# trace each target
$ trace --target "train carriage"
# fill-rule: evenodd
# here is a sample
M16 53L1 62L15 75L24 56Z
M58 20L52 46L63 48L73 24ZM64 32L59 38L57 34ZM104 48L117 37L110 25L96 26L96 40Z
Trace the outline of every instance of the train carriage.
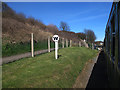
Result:
M107 69L109 84L109 86L114 88L117 87L115 88L120 88L120 2L113 2L111 10L108 21L106 27L105 33L104 46L104 52L106 53L107 65Z

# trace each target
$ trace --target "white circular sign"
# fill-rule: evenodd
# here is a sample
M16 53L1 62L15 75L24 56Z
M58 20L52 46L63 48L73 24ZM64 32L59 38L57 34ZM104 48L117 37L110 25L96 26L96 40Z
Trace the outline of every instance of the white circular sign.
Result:
M59 36L58 35L54 35L52 38L53 41L56 42L59 40Z

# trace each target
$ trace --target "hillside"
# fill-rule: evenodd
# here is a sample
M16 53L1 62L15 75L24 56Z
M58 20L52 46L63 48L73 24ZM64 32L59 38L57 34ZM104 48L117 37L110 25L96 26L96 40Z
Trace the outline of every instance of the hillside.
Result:
M42 31L44 30L38 29L40 28L36 26L32 26L26 23L26 24L19 22L17 20L9 18L10 19L3 18L3 24L2 28L3 26L2 30L3 28L2 32L3 30L2 36L3 34L2 41L3 39L3 44L8 43L18 42L16 43L20 42L24 42L22 43L30 41L31 37L30 34L33 33L34 33L34 38L36 41L40 41L46 39L47 39L48 36L52 36L52 33L46 32Z
M3 11L2 20L2 38L3 44L12 43L16 43L23 42L21 43L28 42L29 42L31 38L29 37L31 37L30 34L33 33L34 33L34 37L35 41L40 41L46 39L47 39L48 36L52 36L54 34L47 32L43 32L45 31L41 29L44 29L43 26L45 27L45 25L36 21L32 18L25 18L24 15L20 14L16 14L11 8L6 5L8 4L3 3L3 8L1 9L3 9L2 13Z
M63 31L59 31L59 29L54 25L48 25L48 26L44 24L40 21L35 19L32 17L26 18L26 16L25 15L21 13L17 13L10 8L6 3L3 3L2 6L3 7L2 10L3 14L2 15L2 39L3 45L10 43L22 43L29 42L31 38L31 33L34 33L34 39L36 42L45 40L49 37L48 36L52 37L54 34L58 34L61 38L67 38L69 40L73 40L73 44L75 42L81 41L82 45L85 46L86 46L84 41L79 38L77 34L73 32Z

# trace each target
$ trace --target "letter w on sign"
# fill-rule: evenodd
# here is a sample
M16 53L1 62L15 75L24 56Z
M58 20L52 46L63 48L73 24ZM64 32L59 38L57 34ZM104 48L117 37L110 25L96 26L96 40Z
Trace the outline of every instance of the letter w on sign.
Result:
M54 40L58 40L58 37L54 37L53 36Z

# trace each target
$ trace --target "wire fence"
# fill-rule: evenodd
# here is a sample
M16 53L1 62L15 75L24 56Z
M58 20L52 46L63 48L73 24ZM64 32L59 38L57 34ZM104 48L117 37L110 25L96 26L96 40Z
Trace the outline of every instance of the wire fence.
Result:
M46 39L40 40L36 40L36 36L35 35L37 34L32 35L34 34L32 33L29 38L27 42L23 42L15 43L17 42L8 43L2 46L2 57L5 57L14 55L21 54L29 52L31 52L31 55L34 54L35 51L43 50L48 49L48 52L50 52L50 49L55 47L54 40L53 42L52 37L48 36ZM81 47L82 45L83 44L79 41L80 42L75 42L69 39L63 38L61 36L58 42L58 47L60 48L64 48L68 47L77 46ZM22 38L24 39L27 37Z

